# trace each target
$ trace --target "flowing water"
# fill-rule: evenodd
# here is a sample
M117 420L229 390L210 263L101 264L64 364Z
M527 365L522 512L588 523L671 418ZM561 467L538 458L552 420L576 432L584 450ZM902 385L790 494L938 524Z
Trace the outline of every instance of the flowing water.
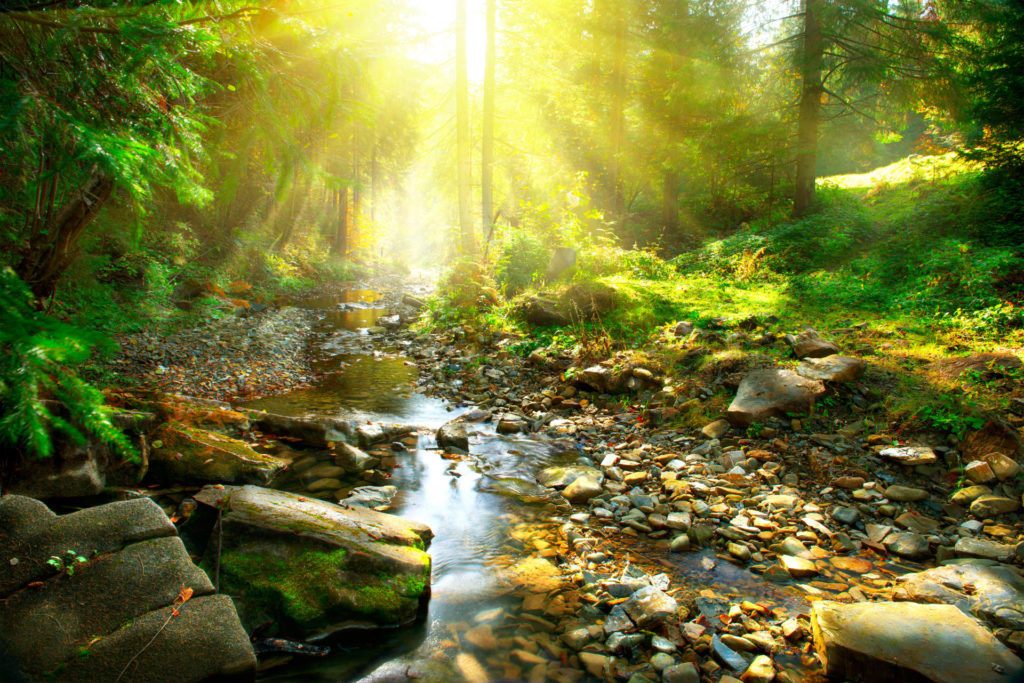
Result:
M545 576L530 577L530 586L518 589L507 575L538 557L555 559L558 546L564 546L556 531L570 511L560 496L537 484L534 475L545 466L571 464L579 457L574 442L497 435L491 425L473 425L469 456L453 456L437 449L434 433L439 426L465 412L417 391L418 368L401 355L401 348L379 348L367 332L387 311L373 290L352 289L337 297L303 302L318 313L321 338L319 363L326 376L318 386L252 402L247 406L293 416L327 416L416 426L415 434L405 439L405 450L386 457L391 469L387 483L399 489L386 511L428 524L435 534L429 550L432 558L432 595L417 623L388 633L345 634L331 641L333 651L325 658L296 659L263 673L262 681L396 681L417 678L432 681L462 680L452 659L467 629L487 624L498 638L512 636L523 615L524 595L544 584ZM771 584L706 552L671 556L667 563L676 581L717 591L719 596L743 596L803 612L807 603L790 589ZM492 653L486 660L493 678L526 678L529 666ZM314 490L316 483L298 476L283 486L329 500L343 499L350 489ZM298 459L329 463L328 453L295 454ZM717 609L715 600L707 598L697 606L710 611ZM652 552L641 542L634 542L637 556ZM557 622L559 614L545 606L543 614Z
M569 444L495 435L490 425L477 425L471 441L471 455L455 460L443 458L434 438L435 429L464 412L416 391L417 368L392 349L367 351L366 332L387 310L376 304L376 291L350 289L339 298L308 301L302 304L317 311L325 341L321 346L320 369L327 373L318 386L248 403L247 407L293 416L329 416L417 426L418 430L407 451L396 455L389 482L400 491L385 511L429 524L435 535L429 549L432 559L432 594L423 616L416 624L385 634L346 634L327 657L294 661L266 672L263 680L364 681L404 680L410 668L422 667L453 635L451 625L498 621L512 607L507 585L498 580L498 569L519 550L512 527L532 524L551 526L562 500L535 482L533 475L542 467L574 461L575 451L566 452ZM425 677L448 681L456 675L443 662L434 661L434 670ZM287 488L302 489L302 479L297 479Z

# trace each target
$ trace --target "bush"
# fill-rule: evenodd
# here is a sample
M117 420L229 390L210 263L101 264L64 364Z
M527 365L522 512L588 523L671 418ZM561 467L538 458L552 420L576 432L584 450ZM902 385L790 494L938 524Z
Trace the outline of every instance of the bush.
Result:
M103 394L77 376L74 368L88 359L92 349L100 338L53 319L32 309L30 291L10 268L0 270L0 308L5 311L4 325L0 329L0 443L20 448L37 457L46 458L53 454L52 432L56 430L64 433L79 445L84 445L88 433L124 456L135 457L134 449L128 440L111 422L109 409L103 405ZM66 416L52 403L48 399L64 405Z
M510 294L514 295L535 282L545 271L549 258L549 252L538 238L522 230L517 230L512 232L497 258L494 268L495 280Z

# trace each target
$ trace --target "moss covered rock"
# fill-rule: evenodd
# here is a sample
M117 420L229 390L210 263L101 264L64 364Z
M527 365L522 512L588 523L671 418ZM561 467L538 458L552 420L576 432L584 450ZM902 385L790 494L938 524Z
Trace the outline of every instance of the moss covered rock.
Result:
M422 599L428 596L431 564L425 549L433 534L427 526L413 521L367 509L351 509L286 492L246 486L240 487L206 487L195 498L222 511L222 533L215 530L203 560L208 571L217 572L218 556L221 590L234 596L243 622L251 628L269 619L276 624L278 634L305 639L349 627L393 627L415 620Z
M245 442L228 436L176 423L168 423L154 433L150 458L150 479L169 483L192 482L203 483L268 484L285 466L284 460L256 452Z

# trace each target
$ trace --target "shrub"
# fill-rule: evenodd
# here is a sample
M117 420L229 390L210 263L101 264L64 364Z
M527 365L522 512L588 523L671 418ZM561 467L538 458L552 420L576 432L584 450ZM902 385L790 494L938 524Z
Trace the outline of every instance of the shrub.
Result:
M33 309L29 290L10 268L0 270L0 309L5 311L4 325L0 329L0 442L20 448L37 457L44 458L53 455L52 431L62 432L80 445L85 445L86 433L111 446L120 454L134 458L135 452L130 442L111 422L109 409L103 405L103 394L76 375L75 367L86 361L100 338L49 317ZM47 399L64 404L65 413Z
M522 230L517 230L512 232L497 258L494 269L495 279L510 294L518 293L536 281L545 271L549 258L548 251L538 238Z

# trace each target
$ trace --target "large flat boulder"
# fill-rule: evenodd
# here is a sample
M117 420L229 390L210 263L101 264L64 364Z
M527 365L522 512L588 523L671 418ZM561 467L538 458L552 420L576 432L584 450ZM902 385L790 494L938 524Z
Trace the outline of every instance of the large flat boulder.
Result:
M257 660L230 598L216 595L208 577L190 558L167 517L149 498L113 503L58 517L40 501L14 494L0 498L0 548L4 548L4 561L0 563L0 648L29 678L62 681L199 681L253 672ZM63 570L46 562L54 556L64 560ZM182 605L182 591L192 591Z
M244 624L253 627L270 619L280 635L304 639L351 627L394 627L414 620L422 599L429 594L431 557L424 551L433 534L425 524L364 508L349 508L285 492L250 486L209 487L196 494L196 500L221 510L221 528L214 530L202 563L211 571L218 567L222 590L236 597L236 603Z
M835 354L819 358L808 357L796 369L797 374L812 380L819 380L840 383L855 381L863 375L867 364L861 359Z
M898 577L894 596L895 600L925 603L943 603L956 606L963 612L974 616L994 627L1002 627L1024 631L1024 579L1010 567L967 564L942 566Z
M285 462L272 456L256 452L247 443L229 436L180 424L168 423L154 433L150 459L149 478L168 483L234 483L267 484L287 466Z
M741 382L736 396L727 410L726 419L735 426L745 427L755 422L760 422L771 417L785 417L787 413L806 413L811 409L816 398L826 392L822 381L805 378L788 369L768 369L749 372Z
M931 681L938 683L1005 683L1024 672L1024 663L978 622L951 605L904 603L860 603L846 604L827 601L813 603L811 622L815 647L827 677L837 680L871 683L897 683Z

